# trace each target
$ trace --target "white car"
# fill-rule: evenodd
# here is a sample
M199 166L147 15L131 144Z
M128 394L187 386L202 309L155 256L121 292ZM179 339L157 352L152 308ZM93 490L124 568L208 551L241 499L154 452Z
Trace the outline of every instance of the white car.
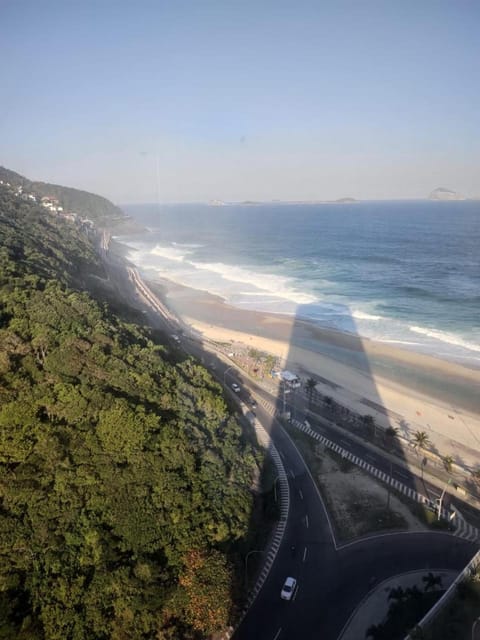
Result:
M241 390L239 385L235 383L232 383L231 386L232 390L236 393L239 393Z
M296 588L297 582L293 577L287 577L282 588L281 593L281 598L285 600L291 600Z

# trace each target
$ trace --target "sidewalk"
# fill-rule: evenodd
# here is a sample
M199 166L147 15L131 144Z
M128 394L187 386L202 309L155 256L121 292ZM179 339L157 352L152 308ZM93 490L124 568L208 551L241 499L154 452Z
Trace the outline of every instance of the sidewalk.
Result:
M434 574L442 576L442 588L445 589L449 587L458 575L458 573L453 571L431 570L425 569L421 571L410 572L393 577L380 583L370 592L358 606L345 626L338 640L361 640L365 638L367 629L373 625L377 625L383 622L387 616L390 603L388 596L390 589L398 587L406 588L416 586L423 592L425 585L422 580L423 576L427 575L430 571Z

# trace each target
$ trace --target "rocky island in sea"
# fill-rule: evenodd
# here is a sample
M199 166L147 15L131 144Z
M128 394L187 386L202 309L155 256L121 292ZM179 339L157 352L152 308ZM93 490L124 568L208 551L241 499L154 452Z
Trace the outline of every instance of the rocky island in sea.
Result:
M440 201L451 201L466 200L465 196L455 191L441 187L438 187L431 192L428 197L429 200Z

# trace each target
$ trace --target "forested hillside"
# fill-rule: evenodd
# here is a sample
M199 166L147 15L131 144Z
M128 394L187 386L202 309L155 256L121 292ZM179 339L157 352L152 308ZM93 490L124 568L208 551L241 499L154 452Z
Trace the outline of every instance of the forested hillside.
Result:
M57 199L62 205L65 210L70 210L82 216L99 223L107 223L112 224L126 221L128 218L121 209L105 198L101 196L81 190L44 182L32 181L17 173L0 166L0 179L15 187L20 186L25 190L35 194L40 198L45 196Z
M231 564L237 543L247 534L252 505L251 482L261 457L244 438L236 421L229 415L219 387L204 369L189 359L177 363L145 331L114 316L107 307L82 290L88 271L103 276L103 268L87 238L70 223L46 214L42 208L15 198L0 188L0 638L77 640L142 638L173 639L203 638L228 624L237 588Z

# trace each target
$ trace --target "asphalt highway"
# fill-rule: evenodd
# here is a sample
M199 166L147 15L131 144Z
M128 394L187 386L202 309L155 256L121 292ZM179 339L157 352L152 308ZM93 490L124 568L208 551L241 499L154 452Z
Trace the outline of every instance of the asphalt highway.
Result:
M334 426L329 426L326 421L316 419L308 409L307 400L297 392L295 398L294 414L297 420L302 421L307 419L311 428L348 451L389 475L408 487L424 495L433 502L441 497L442 489L429 482L426 478L420 477L404 466L391 460L374 449L349 436L345 430L340 431ZM283 399L271 394L256 386L254 395L263 397L278 409L283 409ZM462 512L467 506L459 497L454 497L446 491L443 501L443 507L454 506ZM292 411L291 398L287 396L286 409Z
M259 407L256 416L267 427L284 462L290 485L290 511L286 532L275 562L263 587L234 636L234 640L336 640L352 612L374 585L392 576L412 570L451 569L460 571L468 562L477 549L475 544L441 533L390 534L371 537L342 547L336 546L326 511L313 481L293 443L278 423ZM280 592L286 576L297 578L298 587L291 602L281 600Z

